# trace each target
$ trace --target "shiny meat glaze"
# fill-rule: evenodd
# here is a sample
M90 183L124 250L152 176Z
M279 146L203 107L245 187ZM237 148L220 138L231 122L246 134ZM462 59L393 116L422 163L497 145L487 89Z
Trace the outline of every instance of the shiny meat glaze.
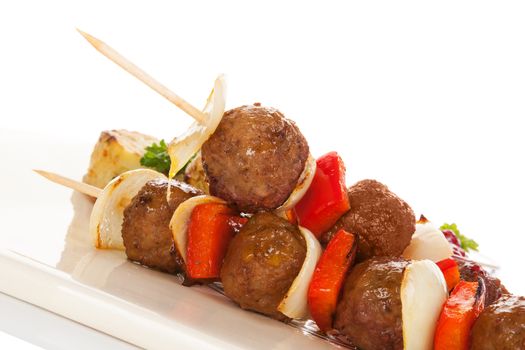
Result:
M383 257L368 260L355 266L346 280L342 296L336 310L334 325L337 330L349 337L350 341L360 348L368 350L397 349L403 349L402 320L402 308L400 296L400 290L404 269L408 266L409 262L401 258L392 259Z
M245 212L256 212L260 210L272 210L283 204L290 195L304 169L309 152L308 145L304 137L294 123L286 118L276 109L257 105L239 107L226 112L217 130L203 146L201 151L203 164L209 183L210 193L223 199Z
M296 226L292 225L285 220L273 214L262 212L253 216L234 239L230 245L221 270L221 277L225 294L243 308L259 312L281 320L287 319L284 315L277 311L277 307L285 295L301 268L306 255L306 245L303 237Z
M322 240L326 242L341 228L358 235L358 262L376 256L400 256L409 243L415 230L415 215L409 205L389 190L386 186L375 180L362 180L348 189L351 209L323 236Z
M163 179L157 179L148 182L132 200L130 204L124 211L124 220L122 228L122 234L127 256L130 260L138 262L146 266L170 273L175 273L182 270L184 263L175 248L172 233L168 225L176 208L184 201L196 195L201 194L201 192L188 185L172 180L170 199L169 204L166 199L168 181Z
M525 297L521 296L504 295L498 301L484 309L474 324L471 335L471 350L510 350L525 349Z

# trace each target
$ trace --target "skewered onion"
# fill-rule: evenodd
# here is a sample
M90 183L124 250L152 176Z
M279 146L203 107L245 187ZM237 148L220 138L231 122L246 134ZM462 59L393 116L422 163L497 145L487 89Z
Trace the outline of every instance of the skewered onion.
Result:
M401 285L402 322L404 350L432 350L435 329L442 307L448 296L447 286L442 273L437 265L429 260L420 260L412 263L405 269Z
M173 139L168 146L168 151L171 161L171 165L169 173L170 179L174 177L200 149L205 141L214 133L220 122L225 111L226 89L225 77L221 75L215 80L214 88L209 96L203 112L206 117L205 123L194 122L187 131L180 136Z
M321 245L315 236L306 228L299 226L299 229L305 240L307 251L302 267L285 296L278 307L278 311L291 318L298 319L306 318L308 315L307 294L309 285L317 263L321 255L322 251Z
M316 172L316 161L310 153L306 162L305 167L293 191L283 205L276 209L276 213L282 217L286 218L285 213L289 210L295 207L295 206L303 197L307 191L311 184Z
M452 246L449 243L441 231L434 227L432 223L428 221L419 221L416 225L416 230L412 237L410 244L403 253L403 257L410 260L417 260L428 259L437 262L452 256L453 252Z
M178 206L174 212L169 225L173 235L175 246L183 260L186 262L188 228L193 210L198 205L209 203L225 203L223 200L217 197L205 195L202 195L193 197L185 201Z
M89 226L89 231L93 242L96 248L125 250L121 233L124 216L124 210L128 206L132 199L148 181L161 178L166 179L163 174L149 169L136 169L124 173L115 178L106 185L96 201L91 214Z

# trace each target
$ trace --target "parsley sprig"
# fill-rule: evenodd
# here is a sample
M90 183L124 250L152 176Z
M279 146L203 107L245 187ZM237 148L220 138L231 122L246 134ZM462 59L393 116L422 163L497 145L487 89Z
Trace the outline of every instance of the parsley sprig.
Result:
M171 163L169 155L167 149L167 145L164 140L160 140L159 144L155 143L145 148L145 152L143 156L140 160L140 164L146 167L151 168L166 175L168 175Z
M143 156L140 160L140 164L146 167L151 168L168 176L171 162L168 152L168 146L163 138L158 144L154 142L153 144L145 148L145 152ZM177 175L184 174L186 169L186 168L197 155L198 154L194 154L191 158L184 166L183 168L178 171Z

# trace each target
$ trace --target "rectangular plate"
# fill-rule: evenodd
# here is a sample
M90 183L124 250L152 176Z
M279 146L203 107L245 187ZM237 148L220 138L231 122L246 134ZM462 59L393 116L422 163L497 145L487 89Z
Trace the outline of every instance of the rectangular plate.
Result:
M244 311L215 290L203 286L183 287L176 276L160 273L129 262L123 252L97 250L93 248L88 236L88 223L93 202L86 197L45 180L32 172L32 167L50 170L80 180L90 155L92 144L59 135L42 135L0 130L0 157L9 167L3 171L0 186L0 201L2 229L0 237L0 291L31 303L141 347L156 348L179 346L186 349L196 348L201 349L213 348L290 349L302 348L317 349L338 347L337 341L331 343L315 335L315 328L310 322L305 324L298 322L288 325L251 312ZM512 284L514 293L523 293L525 286L521 279L509 278L504 281ZM517 276L517 266L506 266L507 276ZM497 259L502 259L505 253L501 252Z
M150 349L172 347L187 349L232 349L239 348L262 349L324 349L338 347L309 333L309 328L300 329L293 325L288 325L255 313L244 311L218 292L206 286L183 287L177 277L151 270L128 261L123 252L98 250L92 247L88 233L88 223L93 201L87 197L50 183L31 172L30 166L50 169L75 178L80 178L78 171L84 169L91 147L85 144L44 142L34 135L9 134L3 131L0 152L14 170L5 172L1 187L2 226L0 262L0 291L41 307L138 346ZM9 152L9 144L21 139L32 139L30 143L18 150L16 154ZM60 159L66 148L69 155L76 155L71 162Z

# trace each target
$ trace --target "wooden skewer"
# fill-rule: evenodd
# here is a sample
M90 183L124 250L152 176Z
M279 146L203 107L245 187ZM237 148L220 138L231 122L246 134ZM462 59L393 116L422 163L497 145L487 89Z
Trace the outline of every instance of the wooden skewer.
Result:
M102 191L100 188L62 176L55 173L39 170L33 169L33 171L53 182L72 189L95 198L98 198Z
M198 109L170 90L123 56L104 42L77 28L78 32L98 51L145 84L181 109L201 124L204 124L206 120L206 116Z

